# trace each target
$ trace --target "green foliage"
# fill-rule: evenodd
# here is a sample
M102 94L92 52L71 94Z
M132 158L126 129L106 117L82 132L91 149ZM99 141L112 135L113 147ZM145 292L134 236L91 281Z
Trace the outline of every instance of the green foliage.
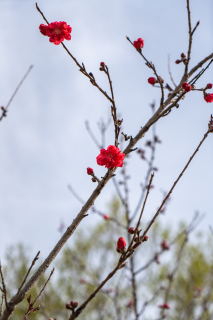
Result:
M124 236L127 240L127 230L121 229L115 222L108 220L102 220L89 231L81 230L75 232L74 243L65 246L55 264L56 271L36 305L40 304L41 310L29 316L30 319L42 319L56 318L57 320L68 319L70 313L64 306L72 300L78 301L79 305L85 301L116 265L120 255L116 251L116 243L119 236ZM202 234L198 234L195 241L187 241L181 256L171 287L168 299L171 309L166 312L170 319L200 319L205 320L210 319L211 307L213 300L212 288L213 284L213 251L212 238L207 239ZM155 222L149 234L149 240L141 245L134 254L134 270L137 271L158 253L160 264L157 264L155 258L149 266L135 276L137 285L138 307L140 312L144 302L153 299L147 305L146 312L142 315L142 319L153 319L149 313L159 315L158 305L163 303L166 289L170 283L168 276L175 268L181 248L184 242L185 234L183 233L172 246L170 251L162 251L160 245L163 240L172 241L186 226L182 224L176 232L169 227L163 229L159 222ZM84 319L92 320L129 319L133 316L133 296L130 267L130 260L127 267L118 271L115 275L90 302L83 313L79 316L79 320ZM8 248L6 253L5 264L3 270L7 287L8 298L12 297L17 291L31 263L29 252L22 244ZM121 208L118 200L114 198L109 207L110 217L117 219L124 224L119 217L122 216ZM23 302L17 306L13 316L15 320L21 319L29 307L25 298ZM47 279L47 273L30 292L34 301Z

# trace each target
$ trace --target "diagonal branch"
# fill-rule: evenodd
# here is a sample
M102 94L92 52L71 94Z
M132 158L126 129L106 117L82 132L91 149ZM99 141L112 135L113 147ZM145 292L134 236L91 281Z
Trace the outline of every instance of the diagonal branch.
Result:
M192 155L182 171L174 183L172 187L164 199L162 203L151 221L141 237L143 239L152 225L159 214L165 203L171 194L175 187L178 182L188 167L190 163L196 154L199 150L200 147L205 140L207 138L210 131L208 130L204 135L203 139L200 142L198 146Z

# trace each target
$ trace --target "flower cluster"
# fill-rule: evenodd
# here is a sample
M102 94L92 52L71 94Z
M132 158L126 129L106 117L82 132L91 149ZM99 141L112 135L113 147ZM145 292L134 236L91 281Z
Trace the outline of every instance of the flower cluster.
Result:
M71 301L70 303L65 305L66 309L74 311L73 310L78 307L78 302Z
M181 53L180 58L181 56L181 60L176 60L175 63L178 64L182 62L185 64L189 61L186 59L186 55L183 53Z
M40 32L45 36L47 36L49 37L49 41L55 44L55 45L59 45L64 39L69 40L71 40L71 36L70 34L72 30L72 28L65 22L61 21L57 22L58 21L54 22L53 22L48 25L41 24L39 27Z
M191 91L191 86L187 83L186 82L182 84L182 88L186 91L184 92L187 92Z
M142 38L138 38L137 41L134 41L133 44L136 49L140 49L144 47L144 40Z
M113 145L109 145L107 148L107 150L103 149L100 150L100 154L96 157L97 163L97 164L101 166L105 166L107 168L112 169L116 167L121 167L123 166L123 162L125 155L125 154L120 152L119 148L118 148Z

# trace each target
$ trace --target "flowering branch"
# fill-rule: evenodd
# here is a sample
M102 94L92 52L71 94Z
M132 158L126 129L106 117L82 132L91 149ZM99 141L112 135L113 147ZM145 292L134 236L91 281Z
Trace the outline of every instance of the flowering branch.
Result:
M86 77L88 77L91 83L101 91L104 96L113 104L113 99L111 99L107 93L98 85L92 73L91 72L89 73L87 72L85 67L83 63L82 62L82 67L80 64L77 60L71 53L64 44L62 41L61 43L63 47L67 52L69 56L73 59L76 64L80 69L79 71L83 73ZM49 25L49 23L42 12L41 11L36 2L36 7L38 11L42 16L46 23Z
M138 52L143 58L146 62L146 65L153 70L153 71L157 78L159 85L160 83L161 93L161 97L160 106L163 106L164 100L164 94L163 83L162 78L158 76L157 72L153 63L148 61L142 53L142 50L140 49L136 49ZM132 45L133 47L134 45L127 35L126 38Z

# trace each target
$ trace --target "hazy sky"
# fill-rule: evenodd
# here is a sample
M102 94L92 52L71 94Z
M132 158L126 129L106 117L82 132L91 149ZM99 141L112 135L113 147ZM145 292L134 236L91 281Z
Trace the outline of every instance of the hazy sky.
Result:
M8 116L0 124L1 175L0 184L0 257L4 253L7 246L21 241L31 246L33 254L40 250L43 258L51 250L60 236L57 230L61 219L68 227L79 211L82 205L68 192L67 185L69 182L86 201L95 187L86 173L88 165L93 168L99 178L107 172L105 168L97 166L96 159L99 151L89 136L85 128L85 120L88 120L95 134L100 138L97 123L102 118L106 120L110 117L110 104L106 99L81 73L62 47L49 43L48 38L41 35L38 28L44 21L36 9L34 1L28 0L18 1L0 0L1 85L0 83L1 105L5 105L22 77L30 65L34 67L9 108ZM99 85L109 93L109 86L105 75L99 71L99 65L102 60L108 65L113 85L117 109L123 120L123 131L129 135L135 136L151 115L150 103L154 100L159 103L160 91L148 84L147 80L153 73L126 39L127 34L133 41L142 36L145 42L143 54L154 63L159 74L171 85L167 65L169 53L171 57L171 67L174 79L178 84L182 75L183 65L177 65L173 62L180 57L181 52L187 52L188 32L186 1L156 0L149 1L143 0L98 0L41 0L38 4L49 22L64 20L72 26L71 41L65 41L66 46L79 61L84 63L88 71L93 72ZM161 202L162 196L161 190L169 190L206 131L213 105L205 103L201 92L189 92L181 103L179 109L174 109L170 115L160 120L156 128L157 134L163 143L158 145L155 163L159 170L156 174L153 182L155 186L150 195L144 216L146 221L150 219ZM196 209L207 215L199 228L205 232L209 232L209 224L213 225L212 197L213 193L213 134L208 137L185 174L172 194L172 201L166 215L160 217L165 224L169 223L175 227L180 220L189 222ZM191 6L193 27L199 19L200 25L194 36L190 68L213 51L212 20L213 0L193 0ZM140 185L146 174L146 165L134 152L128 160L130 174L131 206L134 211L140 192ZM107 204L116 192L111 181L96 202L96 207L107 212ZM213 82L212 65L197 83L197 88ZM91 214L81 223L81 227L86 228L102 218ZM106 135L106 146L114 142L114 129L111 123ZM145 138L138 143L137 147L142 147L151 134L151 129ZM119 179L121 168L115 171Z

